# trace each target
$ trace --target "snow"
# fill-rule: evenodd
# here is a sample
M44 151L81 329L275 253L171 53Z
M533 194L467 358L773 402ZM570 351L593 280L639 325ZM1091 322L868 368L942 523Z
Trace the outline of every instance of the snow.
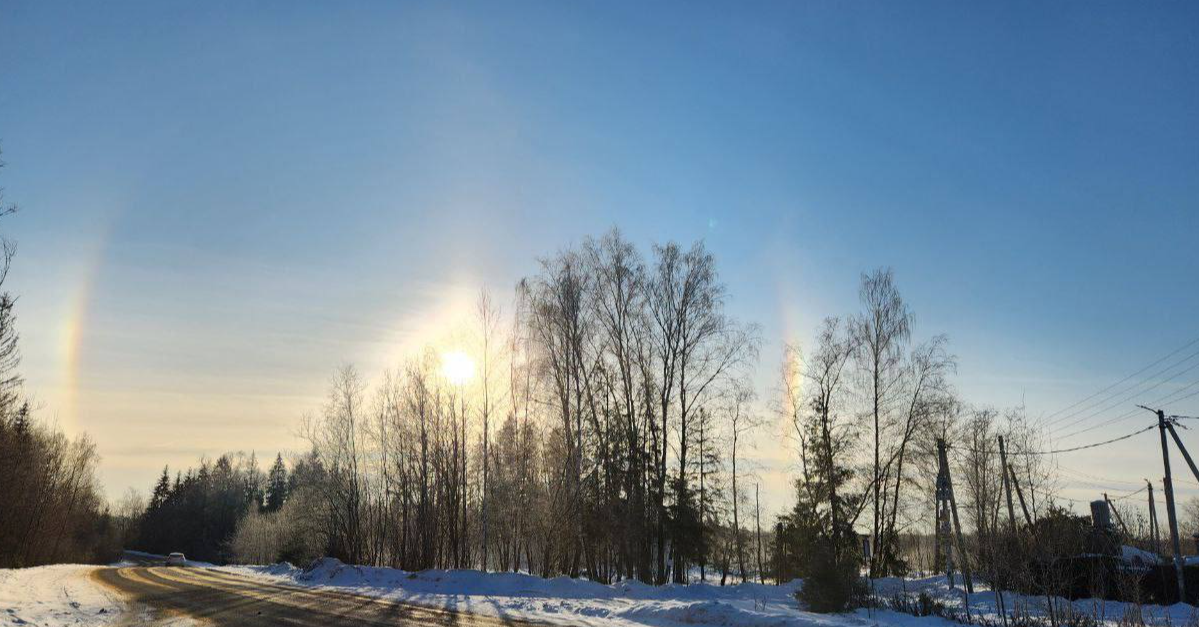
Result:
M100 567L80 565L55 565L21 569L0 569L0 626L34 625L54 627L72 625L102 626L115 623L127 609L117 594L107 589L90 577L91 572Z
M864 624L854 616L829 616L800 612L793 596L799 582L781 586L746 583L723 587L710 584L651 586L634 581L608 585L564 577L545 579L520 573L486 573L469 570L432 570L409 572L396 569L351 566L326 557L304 571L287 564L220 567L228 571L296 585L335 589L431 607L562 624L607 627L638 625L742 625L748 627L777 627Z
M610 585L563 577L548 579L517 573L486 573L468 570L433 570L410 572L394 569L351 566L326 557L304 570L288 564L216 567L220 570L283 584L345 591L419 605L556 624L595 627L677 627L688 625L763 627L947 627L957 624L938 617L917 617L889 610L862 610L840 615L819 614L803 611L793 596L802 584L798 580L780 586L742 583L722 587L711 582L654 587L633 580ZM62 565L0 571L0 627L23 626L113 625L132 612L146 611L129 607L119 596L90 577L96 566ZM964 599L961 589L950 587L944 576L911 579L879 579L871 583L876 594L886 600L898 594L915 595L924 592L952 608L961 609ZM1100 600L1056 601L1060 609L1065 605L1114 627L1139 608L1130 604ZM1148 606L1139 609L1148 625L1194 625L1199 617L1192 605L1178 604L1170 607ZM996 594L979 585L968 600L972 616L986 615L997 619ZM1004 593L1007 610L1017 606L1031 615L1045 615L1045 599Z
M1055 596L1052 600L1058 614L1072 612L1095 618L1097 623L1114 626L1127 624L1127 618L1139 612L1142 619L1131 622L1164 627L1199 624L1199 614L1194 606L1180 603L1171 606L1143 605L1098 599L1080 599L1072 601ZM875 593L879 598L888 599L898 594L904 594L914 597L922 592L950 607L960 611L967 597L971 615L976 618L981 615L991 619L994 625L1001 622L996 594L983 583L975 582L974 593L967 595L963 594L961 578L957 582L957 587L951 587L944 575L916 579L885 578L873 581ZM1017 607L1026 615L1043 618L1048 618L1047 601L1044 596L1029 596L1006 591L1002 593L1004 608L1010 615ZM913 620L929 620L925 618L906 617ZM881 622L890 623L889 619Z
M1128 563L1136 566L1157 564L1161 563L1161 558L1157 555L1151 552L1127 545L1121 546L1121 559Z
M880 624L895 627L944 627L957 624L939 617L917 617L889 610L862 610L840 615L810 613L801 609L793 594L803 585L799 580L781 586L744 583L722 587L711 582L656 587L633 581L608 585L563 577L548 579L517 573L486 573L468 570L429 570L417 572L347 565L335 559L323 558L304 570L288 564L219 567L227 571L293 585L340 590L418 605L566 625L601 627L708 625L758 627L860 627ZM919 579L882 578L871 583L880 598L925 592L952 608L962 608L962 589L950 587L943 575ZM1110 601L1054 599L1059 609L1068 604L1081 613L1098 617L1101 623L1117 625L1134 606ZM1170 607L1145 606L1141 610L1147 624L1170 625L1194 624L1196 608L1180 603ZM969 597L970 612L976 617L981 614L998 619L995 593L980 585ZM1006 593L1003 599L1009 612L1017 605L1031 615L1045 615L1045 599Z

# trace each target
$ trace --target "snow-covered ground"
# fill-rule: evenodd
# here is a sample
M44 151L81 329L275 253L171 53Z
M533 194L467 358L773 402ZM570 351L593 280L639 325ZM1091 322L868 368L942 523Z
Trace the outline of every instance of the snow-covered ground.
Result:
M128 609L118 595L91 579L90 574L97 566L75 565L56 565L22 569L0 569L0 626L61 626L74 625L101 626L115 623Z
M1093 618L1098 625L1111 625L1140 624L1164 627L1199 627L1199 611L1196 607L1182 603L1170 606L1144 605L1099 599L1080 599L1072 601L1055 596L1052 600L1056 615L1074 614ZM901 595L913 598L922 592L962 614L966 608L974 620L981 616L996 624L1001 624L1002 620L998 611L999 597L983 583L975 582L975 593L964 596L961 579L957 579L957 587L950 587L945 576L933 576L925 578L889 578L874 580L873 585L875 596L885 600ZM1008 615L1016 614L1042 618L1048 618L1048 600L1042 596L1029 596L1006 591L1002 595L1003 606ZM890 623L889 618L880 621Z
M780 586L744 583L722 587L711 583L654 587L633 581L607 585L562 577L549 580L523 574L433 570L413 573L394 569L347 566L334 559L323 559L307 570L287 565L217 567L225 571L293 585L341 590L426 606L568 625L605 627L705 625L759 627L948 627L956 624L937 617L916 617L888 610L862 610L842 615L815 614L801 610L794 597L799 581ZM61 565L0 571L0 627L25 626L113 625L135 609L90 577L95 566ZM1135 607L1130 604L1088 600L1069 602L1058 599L1058 613L1067 606L1106 625L1129 624L1129 613L1138 611L1146 624L1173 627L1199 626L1199 614L1189 605ZM951 588L943 576L920 579L884 579L873 582L875 594L885 599L901 593L912 596L925 592L949 606L961 609L964 601L960 588ZM972 616L987 615L997 620L996 594L981 587L968 598ZM1003 598L1009 613L1017 604L1025 614L1044 615L1045 598L1028 597L1007 593Z
M393 569L348 566L328 557L306 570L289 565L220 567L228 571L302 586L331 588L427 606L568 625L606 627L702 625L760 627L858 627L877 624L898 627L944 627L957 624L938 617L917 617L889 610L862 610L842 615L817 614L801 610L794 594L801 584L797 581L780 586L745 583L723 587L709 583L655 587L632 581L609 585L562 577L548 580L524 574L434 570L409 572ZM876 595L886 599L898 594L916 595L923 591L950 607L961 608L964 602L961 588L951 588L944 577L917 579L881 579L872 583ZM1107 601L1054 599L1059 615L1065 607L1115 626L1138 608L1128 604ZM1171 607L1145 606L1139 609L1145 623L1173 627L1199 625L1199 616L1191 605L1179 604ZM981 586L968 598L972 616L987 615L998 621L996 594ZM1010 614L1017 603L1024 614L1045 615L1045 598L1005 594L1003 603Z
M862 624L852 617L824 616L798 612L793 594L797 585L775 586L746 583L725 587L703 584L655 587L632 581L609 585L563 577L548 579L517 573L485 573L467 570L433 570L410 572L394 569L349 566L328 557L306 571L287 565L221 567L234 573L266 577L276 581L306 586L331 588L427 606L499 616L539 620L561 624L607 627L638 625L730 625L784 627L794 625L833 625Z

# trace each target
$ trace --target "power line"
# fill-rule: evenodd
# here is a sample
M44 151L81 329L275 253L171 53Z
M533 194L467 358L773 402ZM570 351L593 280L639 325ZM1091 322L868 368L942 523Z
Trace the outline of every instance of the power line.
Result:
M1111 444L1128 439L1151 430L1158 427L1154 424L1121 436L1107 440L1068 448L1044 451L1027 450L1023 451L1015 450L1006 451L1010 455L1018 455L1039 456L1073 452L1094 448ZM981 450L963 446L956 446L950 448L960 448L976 454L998 454L998 450Z
M1199 342L1199 336L1189 342L1137 371L1110 385L1068 406L1041 418L1040 421L1043 422L1072 409L1091 399L1104 393L1153 367Z
M1142 487L1132 492L1116 497L1108 499L1113 502L1125 500L1146 491L1148 488L1148 486L1142 486Z
M1052 427L1050 431L1059 431L1086 421L1129 401L1136 397L1147 393L1194 370L1199 367L1199 361L1182 370L1176 372L1165 379L1158 380L1152 385L1143 389L1138 389L1153 380L1152 377L1159 377L1176 367L1185 363L1195 356L1199 356L1199 350L1165 368L1150 375L1151 378L1109 396L1079 411L1062 417L1046 425L1047 427L1072 418L1076 419L1056 427ZM1104 403L1109 404L1089 414L1079 415ZM1132 391L1130 393L1109 403L1115 396Z
M1144 413L1135 408L1123 414L1105 421L1089 426L1059 437L1055 439L1062 440L1067 439L1081 434L1089 432L1107 425L1122 421ZM1170 393L1151 402L1149 404L1159 406L1169 403L1176 403L1180 401L1185 400L1199 394L1199 389L1192 393L1179 397L1177 395L1190 389L1199 386L1199 380L1196 380Z
M1088 505L1094 499L1090 500L1078 499L1055 494L1041 489L1030 486L1026 488L1030 491L1037 494L1044 498L1051 500L1062 500L1075 503L1086 504Z
M1088 505L1092 502L1100 499L1079 499L1056 494L1037 488L1029 488L1031 492L1035 492L1045 498L1052 500L1062 500L1070 502ZM1144 486L1134 491L1115 497L1107 499L1113 502L1122 501L1137 495L1147 490L1147 486Z
M1176 402L1184 400L1199 395L1199 390L1196 391L1179 398L1173 400L1172 402Z
M1119 488L1122 490L1130 486L1135 486L1142 485L1143 481L1131 481L1101 476L1088 473L1072 468L1063 465L1059 463L1056 469L1065 473L1065 474L1073 476L1076 480L1096 486L1103 487L1110 486L1114 484L1125 484L1126 487Z

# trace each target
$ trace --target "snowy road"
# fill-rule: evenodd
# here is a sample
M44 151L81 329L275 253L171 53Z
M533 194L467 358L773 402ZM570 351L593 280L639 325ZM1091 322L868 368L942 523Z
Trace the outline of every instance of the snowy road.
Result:
M22 569L0 569L0 626L52 625L57 626L77 625L98 626L116 624L129 609L118 592L97 585L89 579L89 575L101 567L82 565L57 565Z
M499 617L479 616L417 606L340 591L320 590L269 582L264 580L206 568L136 567L94 569L90 577L122 595L137 609L121 623L125 625L167 625L196 618L202 625L250 627L287 624L297 627L338 626L350 627L384 625L393 626L452 625L462 627L498 627L502 625L534 625L532 623Z
M845 614L815 614L802 610L793 598L799 581L780 586L745 583L727 586L699 583L655 587L629 580L609 585L566 578L544 579L526 574L430 570L417 572L346 565L327 557L302 570L289 565L167 568L152 556L130 553L123 563L110 567L66 565L0 570L0 627L72 627L82 625L109 627L199 627L289 625L296 627L378 625L455 625L461 627L554 625L576 627L880 627L953 627L954 623L935 617L918 617L882 610L859 610ZM1196 624L1197 610L1189 605L1145 606L1098 600L1058 601L1056 612L1071 610L1103 627L1117 627L1131 622L1162 627ZM921 579L874 581L881 598L924 592L956 608L967 598L940 576ZM994 593L981 589L968 597L972 616L987 615L992 624L998 624ZM1024 615L1045 617L1044 596L1028 597L1008 592L1006 602Z

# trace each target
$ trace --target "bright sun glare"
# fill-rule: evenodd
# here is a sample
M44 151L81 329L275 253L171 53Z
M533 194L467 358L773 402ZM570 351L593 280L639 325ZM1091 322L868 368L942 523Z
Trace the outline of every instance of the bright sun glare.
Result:
M451 383L457 385L463 384L471 379L474 374L474 363L471 357L462 351L451 351L442 354L442 372L446 379Z

